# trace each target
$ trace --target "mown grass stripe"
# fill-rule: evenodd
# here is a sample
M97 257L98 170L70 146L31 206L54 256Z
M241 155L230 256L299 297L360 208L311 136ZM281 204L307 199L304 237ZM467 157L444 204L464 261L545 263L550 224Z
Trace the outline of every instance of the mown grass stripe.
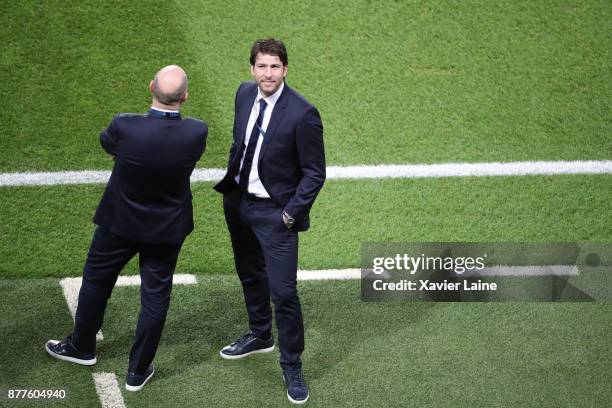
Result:
M334 166L327 167L327 179L367 179L390 178L425 178L458 177L509 176L549 175L588 174L607 174L612 173L612 159L602 161L542 161L508 162L419 164L388 165ZM85 170L84 171L44 172L0 173L0 186L47 185L92 184L101 184L106 183L110 175L110 171ZM211 169L195 169L191 177L192 183L216 181L220 180L225 173L225 169L215 168Z

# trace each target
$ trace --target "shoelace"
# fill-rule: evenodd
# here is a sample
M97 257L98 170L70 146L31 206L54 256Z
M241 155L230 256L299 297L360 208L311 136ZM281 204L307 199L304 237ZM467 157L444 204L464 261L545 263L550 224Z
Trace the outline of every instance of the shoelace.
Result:
M71 334L66 337L65 338L64 340L57 344L57 346L60 346L63 350L67 350L68 346L69 347L75 348L72 342L72 340L73 334Z
M305 384L303 373L300 369L296 371L287 371L287 375L290 383L297 386L304 386Z
M253 333L251 332L250 332L239 337L233 344L236 345L242 345L249 341L250 339L254 337Z

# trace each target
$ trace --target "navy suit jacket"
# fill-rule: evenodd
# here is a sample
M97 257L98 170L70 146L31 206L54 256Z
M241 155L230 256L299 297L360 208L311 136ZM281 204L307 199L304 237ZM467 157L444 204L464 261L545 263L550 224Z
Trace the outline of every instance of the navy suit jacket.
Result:
M290 215L295 218L294 228L300 232L309 228L309 213L316 197L323 185L326 177L323 137L323 127L318 110L301 95L285 84L283 90L274 107L262 144L257 164L260 180L272 199ZM226 193L237 187L234 178L239 171L241 158L244 152L244 142L247 124L257 93L257 83L250 81L241 84L236 94L233 133L233 139L228 162L228 170L225 176L214 188L219 192Z
M180 243L193 229L192 195L190 188L190 176L197 162L204 152L208 128L206 123L195 119L176 117L161 117L148 114L121 114L114 117L107 129L100 134L100 141L104 150L115 157L114 168L96 212L93 220L95 224L105 227L112 233L130 240L148 243Z

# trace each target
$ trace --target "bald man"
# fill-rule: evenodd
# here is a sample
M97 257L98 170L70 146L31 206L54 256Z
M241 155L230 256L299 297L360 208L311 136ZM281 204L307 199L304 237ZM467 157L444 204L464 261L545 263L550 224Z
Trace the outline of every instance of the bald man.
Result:
M188 79L182 68L173 65L160 69L149 85L152 96L152 106L146 114L118 114L100 135L101 146L115 159L113 170L93 220L96 227L85 264L73 332L62 341L50 340L45 345L47 352L58 359L82 365L96 364L96 334L102 326L104 312L118 275L131 258L139 254L141 306L133 345L130 353L126 389L130 391L139 391L155 372L153 361L160 340L169 306L173 275L180 249L187 235L193 230L192 197L190 189L190 175L204 151L207 134L207 123L191 118L182 118L179 109L188 97Z

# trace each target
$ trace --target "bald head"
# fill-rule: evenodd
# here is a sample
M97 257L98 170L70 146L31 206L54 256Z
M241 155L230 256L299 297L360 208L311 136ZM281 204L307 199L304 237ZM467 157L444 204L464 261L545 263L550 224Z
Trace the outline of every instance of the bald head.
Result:
M156 74L154 79L150 84L150 89L153 95L154 100L165 106L179 106L186 99L188 82L185 71L180 67L176 65L170 65L159 70Z

